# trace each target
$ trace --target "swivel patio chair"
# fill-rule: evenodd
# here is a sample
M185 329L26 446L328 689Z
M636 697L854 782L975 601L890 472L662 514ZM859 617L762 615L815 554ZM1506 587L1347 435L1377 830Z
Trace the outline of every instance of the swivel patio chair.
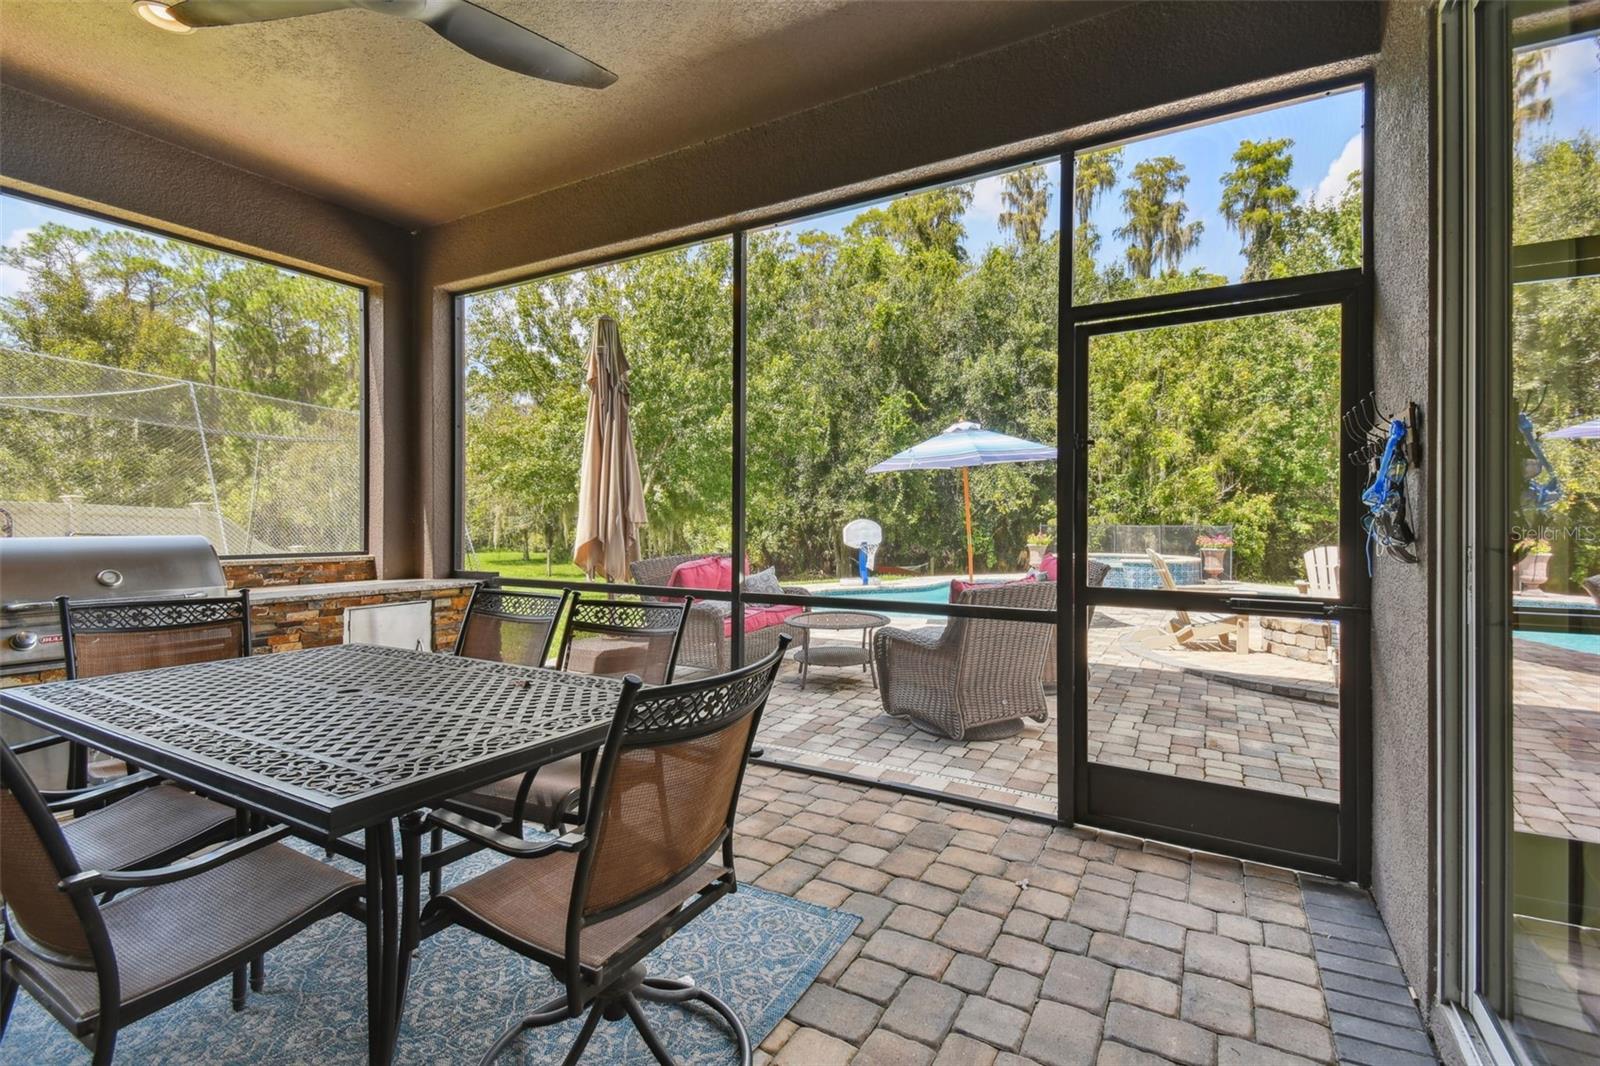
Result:
M724 672L732 667L731 641L726 631L727 604L702 599L692 605L687 618L680 656L680 667L707 673ZM635 583L666 587L678 565L706 557L701 555L674 555L646 559L630 564L630 572ZM745 632L744 637L744 653L747 662L766 657L776 645L780 636L795 637L795 631L780 623ZM804 595L809 591L801 586L782 585L782 591L787 594Z
M664 604L585 599L574 594L557 655L557 668L618 678L633 674L652 686L672 681L690 602ZM593 780L593 755L571 757L500 782L462 798L466 804L504 818L509 817L517 828L527 819L553 830L580 812L584 780Z
M340 911L356 915L364 882L275 842L288 831L286 827L252 834L199 857L161 868L133 871L88 867L9 747L0 742L0 893L6 900L4 938L0 945L0 1039L4 1034L19 986L91 1050L96 1066L111 1063L119 1029L200 990L325 917ZM133 889L106 903L97 898L105 893Z
M548 967L566 990L501 1035L482 1060L488 1064L523 1031L587 1015L565 1062L576 1063L601 1019L631 1018L658 1062L671 1064L671 1055L645 1018L639 1002L698 1003L719 1015L732 1029L742 1064L751 1062L750 1040L733 1009L694 982L649 976L643 959L684 925L735 888L733 829L743 770L788 639L783 637L772 653L758 663L727 674L644 690L636 677L627 679L597 767L593 799L581 828L560 837L531 841L490 829L454 813L437 811L408 823L403 848L408 865L418 861L418 836L425 824L447 829L512 859L431 899L402 949L451 925L462 925Z
M1043 682L1047 661L1055 656L1054 626L1041 622L953 617L943 629L880 629L873 638L882 707L887 715L909 718L916 727L957 740L988 740L1020 733L1024 717L1045 724L1050 715ZM958 603L1055 611L1058 585L1052 582L1019 582L1003 585L970 587L961 594Z
M154 774L135 772L96 786L88 785L87 749L73 745L68 790L42 793L53 812L70 811L78 817L62 826L67 841L87 869L135 869L169 862L205 846L232 837L245 828L243 815L229 807L160 781ZM249 656L251 641L248 590L240 590L237 596L105 601L58 601L67 677L74 679ZM244 1006L245 985L242 971L235 980L234 1008ZM259 991L265 982L261 963L252 965L253 986ZM34 740L16 750L31 750L43 742Z
M454 650L458 656L537 667L545 666L557 627L570 593L551 594L478 586L473 591Z
M559 622L572 595L568 590L553 594L477 586L472 594L454 650L457 656L536 667L546 665ZM454 805L506 818L514 813L526 774L517 774L471 791L456 798ZM436 867L430 874L430 887L435 895L441 890L442 871ZM442 830L432 833L431 848L436 851L443 847Z

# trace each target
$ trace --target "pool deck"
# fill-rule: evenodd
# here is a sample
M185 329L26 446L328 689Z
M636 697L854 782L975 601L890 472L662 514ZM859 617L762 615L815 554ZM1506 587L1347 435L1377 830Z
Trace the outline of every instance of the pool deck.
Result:
M1174 647L1151 620L1165 612L1099 608L1090 631L1089 757L1094 761L1272 792L1334 801L1339 789L1338 705L1331 666L1265 654L1239 656L1215 650ZM815 669L802 692L794 665L785 664L763 720L759 740L772 757L873 782L908 784L1042 813L1054 813L1058 788L1056 726L1026 723L1020 735L995 741L961 743L917 730L907 720L886 716L864 670ZM1600 843L1600 657L1522 639L1515 641L1515 817L1518 830ZM895 626L943 625L941 619L897 617Z

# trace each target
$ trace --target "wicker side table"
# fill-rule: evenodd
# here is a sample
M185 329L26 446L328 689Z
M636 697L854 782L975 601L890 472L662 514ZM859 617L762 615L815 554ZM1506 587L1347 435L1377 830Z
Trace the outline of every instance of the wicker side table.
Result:
M890 620L886 615L859 611L808 611L787 620L787 624L801 632L801 646L793 655L800 668L800 688L804 689L811 666L838 667L861 666L868 674L875 688L877 679L871 651L871 636L875 630L889 624ZM861 631L860 645L828 645L817 647L811 645L810 635L813 630Z

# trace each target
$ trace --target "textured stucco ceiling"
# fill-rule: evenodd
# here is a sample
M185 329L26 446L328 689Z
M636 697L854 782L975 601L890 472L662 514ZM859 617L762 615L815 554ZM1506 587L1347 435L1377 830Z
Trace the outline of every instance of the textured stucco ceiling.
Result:
M0 75L7 83L411 227L437 224L785 115L1098 13L1111 4L1025 0L477 0L617 72L620 81L600 92L534 81L474 59L416 23L356 10L178 35L156 31L132 16L128 0L0 0Z

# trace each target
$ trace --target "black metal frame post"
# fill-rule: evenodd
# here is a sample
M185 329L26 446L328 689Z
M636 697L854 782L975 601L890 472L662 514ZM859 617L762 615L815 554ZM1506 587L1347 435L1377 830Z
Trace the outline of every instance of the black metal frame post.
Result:
M946 619L960 617L1025 620L1056 626L1058 776L1061 792L1055 821L1065 824L1090 820L1084 708L1067 708L1064 693L1082 690L1087 669L1086 612L1117 590L1097 590L1093 598L1084 594L1087 564L1083 531L1067 515L1082 513L1087 501L1083 464L1088 441L1086 381L1080 381L1072 339L1079 325L1160 313L1183 315L1195 321L1265 310L1268 305L1310 307L1342 303L1356 293L1355 318L1345 320L1346 365L1353 363L1351 344L1364 353L1370 328L1365 293L1371 273L1372 197L1363 195L1363 267L1082 306L1073 303L1071 271L1073 242L1069 199L1076 153L1201 123L1345 91L1364 91L1366 108L1365 175L1373 173L1372 76L1367 73L1333 77L1194 110L1179 118L1163 117L1118 130L1114 138L1062 138L1044 151L1036 148L950 171L939 181L908 179L865 195L847 194L802 208L768 213L755 222L709 231L693 242L732 239L733 393L733 482L731 552L741 572L747 544L747 394L748 235L754 227L779 225L854 206L864 206L909 193L975 179L1058 158L1062 175L1057 317L1057 446L1072 459L1058 463L1055 494L1059 552L1072 557L1053 612L952 604L920 604L917 613ZM732 590L693 590L697 598L731 603L733 662L743 662L743 613L751 605L841 606L835 596L746 593L740 580ZM684 590L619 583L498 577L499 585L657 597L682 597ZM1351 741L1340 765L1353 800L1366 786L1371 750L1363 699L1358 721L1340 725ZM458 302L467 296L620 261L604 254L457 295ZM1338 838L1329 848L1348 857L1366 846L1361 830L1365 814L1341 831L1320 824L1315 831ZM903 614L904 602L867 596L851 596L850 608ZM640 248L630 258L662 252L691 243L677 237ZM464 440L456 440L455 477L459 487L465 476ZM1231 848L1230 839L1191 836L1198 846ZM994 804L938 793L946 801L995 810ZM1299 861L1289 851L1257 850L1261 858ZM1350 629L1365 629L1364 609L1345 606L1353 614ZM768 757L759 761L812 773L819 771ZM873 780L872 785L920 795L918 789ZM1151 823L1140 830L1176 839L1175 834ZM458 357L456 409L465 402ZM1338 870L1364 871L1366 860L1356 859ZM460 528L465 517L458 490L455 524ZM1032 818L1032 813L1006 808L1011 814ZM1216 602L1209 596L1195 607ZM1250 792L1252 800L1269 794Z

